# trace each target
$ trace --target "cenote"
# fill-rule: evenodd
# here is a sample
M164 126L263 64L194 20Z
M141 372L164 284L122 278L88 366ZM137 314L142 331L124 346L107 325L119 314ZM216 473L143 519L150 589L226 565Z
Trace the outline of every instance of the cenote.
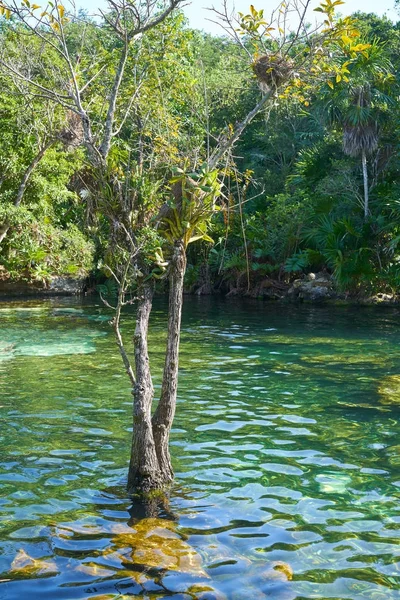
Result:
M108 310L93 301L59 299L0 304L0 418L0 599L112 600L137 596L148 599L265 599L288 600L311 598L390 600L400 598L400 468L399 421L400 397L399 312L398 308L300 307L199 298L186 299L182 335L178 411L172 435L172 451L176 476L168 508L147 518L124 492L130 441L131 395L109 324ZM165 306L160 300L153 313L150 344L156 391L159 387L164 342ZM133 333L134 312L124 322L125 333Z

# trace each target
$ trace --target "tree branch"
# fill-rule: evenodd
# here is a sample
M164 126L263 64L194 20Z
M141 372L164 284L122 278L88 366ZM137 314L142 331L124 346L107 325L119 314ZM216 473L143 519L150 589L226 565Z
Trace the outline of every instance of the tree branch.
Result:
M120 329L121 310L124 303L125 287L131 259L128 260L119 290L118 297L118 301L114 318L112 322L117 344L128 376L131 382L132 388L134 388L136 384L136 378L131 364L125 348L122 335Z
M208 161L208 166L211 171L216 167L218 163L228 150L230 150L239 138L245 129L262 109L273 94L272 90L265 94L257 104L247 115L244 120L235 127L231 135L227 136L226 139L219 143L211 155L210 159Z
M108 107L104 133L102 142L99 149L100 154L104 159L107 158L110 149L115 117L115 113L118 94L122 81L128 56L129 44L128 40L125 40L124 46L116 73L112 89L110 95L109 103Z
M55 143L55 139L53 138L42 147L25 171L23 177L19 186L16 198L14 202L14 206L18 207L21 203L30 177L35 168L44 156L47 150ZM10 227L9 223L5 222L0 227L0 245L6 237Z

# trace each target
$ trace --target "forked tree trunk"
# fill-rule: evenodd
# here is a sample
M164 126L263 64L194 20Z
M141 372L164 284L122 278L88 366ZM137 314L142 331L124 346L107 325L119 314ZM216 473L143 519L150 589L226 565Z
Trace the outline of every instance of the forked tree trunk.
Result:
M179 350L184 278L186 267L186 252L182 242L178 240L175 244L173 256L171 262L169 297L168 326L167 346L162 385L161 396L152 420L154 441L160 468L166 482L172 482L174 475L171 463L169 448L169 437L175 413L178 379Z
M134 391L134 410L132 448L128 479L128 492L147 492L159 489L172 482L174 477L169 450L169 437L175 413L178 378L179 348L183 294L183 286L186 267L186 254L183 242L176 242L171 261L167 345L160 400L152 419L151 412L153 392L147 342L147 336L154 289L154 283L142 284L139 294L136 328L134 337L135 351L136 383Z
M137 313L136 327L134 337L136 377L136 383L133 393L134 397L133 416L133 432L130 464L128 478L128 489L130 493L138 491L144 492L163 487L164 479L160 470L153 436L151 416L151 411L153 396L153 389L148 351L147 335L154 291L154 282L145 282L140 286Z
M367 160L365 151L362 151L362 167L363 173L364 195L364 217L366 220L369 214L369 196L368 181L368 177Z

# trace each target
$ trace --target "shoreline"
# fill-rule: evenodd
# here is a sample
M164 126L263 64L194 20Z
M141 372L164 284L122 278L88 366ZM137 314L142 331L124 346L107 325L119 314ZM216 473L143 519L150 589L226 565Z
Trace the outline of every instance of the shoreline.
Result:
M223 281L212 285L211 280L206 284L199 282L184 291L185 296L202 297L219 297L227 299L251 299L267 303L275 303L296 305L303 304L329 306L400 306L400 294L383 292L366 293L337 290L333 277L323 271L322 273L310 273L289 283L271 279L265 279L253 283L249 289L224 285ZM77 278L56 276L49 282L31 282L24 280L6 280L0 281L0 301L21 300L27 299L61 297L88 297L97 295L94 284L87 278ZM163 292L155 294L161 296Z

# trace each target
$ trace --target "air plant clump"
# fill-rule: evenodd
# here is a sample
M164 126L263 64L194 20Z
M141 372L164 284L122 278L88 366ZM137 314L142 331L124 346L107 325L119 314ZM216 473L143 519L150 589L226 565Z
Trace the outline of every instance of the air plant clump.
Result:
M289 80L293 74L293 62L282 56L274 54L266 54L256 58L252 64L252 68L257 78L261 90L265 93L276 89Z
M72 111L68 111L67 116L66 122L66 126L59 134L59 138L62 142L68 151L71 151L78 147L82 144L84 135L82 122L79 115Z

